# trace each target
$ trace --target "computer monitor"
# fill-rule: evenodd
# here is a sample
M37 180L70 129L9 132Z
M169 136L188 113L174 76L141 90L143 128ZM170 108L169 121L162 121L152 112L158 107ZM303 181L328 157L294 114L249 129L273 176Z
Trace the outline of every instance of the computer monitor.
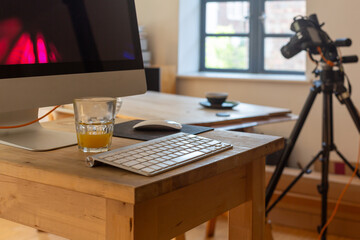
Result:
M109 96L116 97L140 94L146 92L146 83L141 52L134 0L1 0L0 5L0 126L7 126L28 122L37 118L39 107L50 106L71 103L74 98L89 96ZM56 132L45 129L37 123L29 126L15 129L0 129L0 139L1 143L33 150L47 150L77 143L75 133Z

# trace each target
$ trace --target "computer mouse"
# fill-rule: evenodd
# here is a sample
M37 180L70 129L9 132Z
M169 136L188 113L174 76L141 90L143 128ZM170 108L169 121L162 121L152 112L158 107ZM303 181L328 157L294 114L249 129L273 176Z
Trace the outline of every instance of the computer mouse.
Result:
M144 130L161 130L168 131L181 130L182 126L181 124L174 121L168 120L145 120L143 121L138 123L133 126L133 129Z

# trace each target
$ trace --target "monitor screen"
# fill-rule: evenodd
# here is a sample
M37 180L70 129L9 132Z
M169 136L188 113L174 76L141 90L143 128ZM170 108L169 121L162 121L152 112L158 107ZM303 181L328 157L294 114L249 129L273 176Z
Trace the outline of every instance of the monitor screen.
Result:
M118 97L139 94L146 92L146 83L141 52L138 28L134 0L1 0L0 5L0 126L24 123L37 118L37 108L42 107L71 103L74 98L103 96ZM0 142L14 146L31 144L23 148L34 150L44 150L58 147L58 143L62 138L57 133L52 135L42 134L43 130L38 131L39 124L34 124L24 128L12 130L4 130L0 128ZM52 138L55 146L45 147L37 142L45 142L48 146ZM72 144L76 143L76 138L71 136Z
M6 0L0 2L0 78L7 78L37 76L119 70L142 69L141 54L138 44L133 44L138 32L134 25L136 18L134 11L130 11L129 0Z

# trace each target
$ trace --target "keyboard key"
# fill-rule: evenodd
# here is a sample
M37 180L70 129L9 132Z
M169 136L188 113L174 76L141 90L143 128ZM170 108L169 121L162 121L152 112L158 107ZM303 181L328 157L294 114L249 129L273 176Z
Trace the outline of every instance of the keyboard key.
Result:
M155 165L153 166L158 166L162 168L164 168L168 166L168 165L162 163L158 163Z
M168 160L169 161L162 162L163 164L170 165L174 165L176 162Z
M207 149L201 149L200 152L204 153L208 153L212 151L213 150Z
M143 162L147 162L147 160L143 158L138 158L135 160L142 163Z
M117 159L118 158L112 157L106 157L105 160L109 161L113 161Z
M174 161L178 163L183 161L188 160L192 158L197 157L205 154L201 152L195 152L185 155L182 156L171 160Z
M153 166L155 164L147 162L143 162L142 165L147 166L145 167L149 166Z
M156 165L152 165L151 168L155 170L160 170L162 167Z
M138 161L130 161L128 162L127 162L122 165L127 166L129 167L134 165L138 163Z
M155 170L151 168L148 167L146 168L141 169L141 171L148 173L154 172Z
M132 166L132 168L137 169L141 169L145 167L146 166L142 164L139 164Z
M125 162L127 162L127 160L125 159L121 159L114 161L114 163L121 164Z
M207 143L207 144L211 145L215 145L221 142L215 140Z

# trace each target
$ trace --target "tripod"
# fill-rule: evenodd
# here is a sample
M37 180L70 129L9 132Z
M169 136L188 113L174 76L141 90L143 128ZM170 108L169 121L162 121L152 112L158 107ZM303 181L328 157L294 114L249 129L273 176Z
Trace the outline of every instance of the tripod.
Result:
M322 70L319 72L320 80L315 81L313 86L310 90L310 93L304 105L293 130L287 142L278 164L266 190L266 215L280 201L304 174L309 172L310 167L319 159L321 162L322 173L321 171L321 183L318 187L318 190L321 195L321 224L319 227L319 232L325 225L327 221L327 203L329 183L328 184L329 162L329 156L331 151L335 151L347 166L354 171L355 169L343 155L338 151L333 138L333 100L332 95L334 94L340 102L341 104L345 104L356 126L359 133L360 133L360 116L350 98L350 94L344 85L344 73L338 70L334 70L333 67L321 62ZM317 95L323 92L322 135L322 148L317 154L302 170L300 174L296 177L276 200L268 207L271 198L282 173L295 144L298 137L307 117ZM326 240L326 228L321 240ZM360 174L358 170L357 175L360 179Z

